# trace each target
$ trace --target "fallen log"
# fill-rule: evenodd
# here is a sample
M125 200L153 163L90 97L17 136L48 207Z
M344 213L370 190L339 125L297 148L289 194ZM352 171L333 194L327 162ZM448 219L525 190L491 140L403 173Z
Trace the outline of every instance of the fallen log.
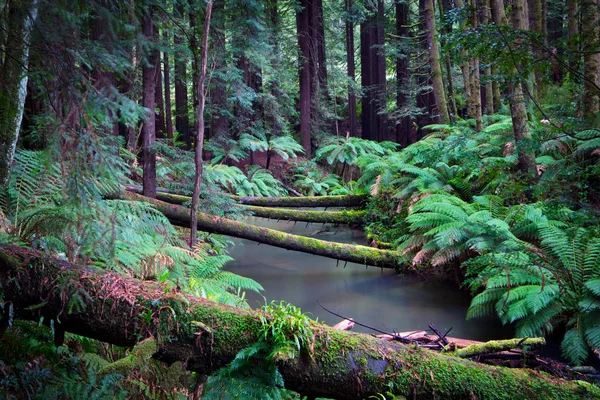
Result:
M230 196L234 199L238 201L242 204L248 205L268 207L360 207L365 205L369 196L365 195L349 195L327 196L315 196L293 197L250 197Z
M242 207L247 211L251 212L254 216L272 219L316 223L351 224L357 224L361 223L366 213L365 211L361 210L323 211L303 210L268 207L246 205ZM191 197L179 194L157 191L156 199L172 204L191 204ZM141 187L133 186L126 186L127 190L135 193L142 194Z
M377 249L366 246L336 243L282 232L220 217L198 212L198 230L242 238L291 250L299 251L345 261L385 268L402 268L405 266L399 262L400 254L394 251ZM175 225L189 227L190 221L190 211L186 208L146 197L130 192L124 192L115 196L122 199L151 203L156 209L162 213Z
M365 194L357 195L349 195L325 196L280 197L260 197L227 195L241 204L248 205L266 207L357 207L364 206L368 200L369 196ZM178 201L182 200L186 196L181 193L177 193L171 190L162 188L157 188L157 198L169 202L168 198ZM138 194L142 194L142 187L137 185L125 185L127 190ZM159 193L163 195L161 199ZM173 203L177 205L182 203ZM171 196L163 196L165 195L173 195Z
M262 324L260 318L261 312L234 308L171 290L160 284L125 278L119 275L75 266L49 257L41 253L16 247L0 246L0 280L3 290L3 300L15 310L15 317L38 321L42 315L46 321L53 320L67 331L121 346L133 346L142 339L153 337L159 347L152 357L167 362L182 361L189 370L208 374L228 364L239 351L260 340ZM478 364L471 361L392 342L386 342L368 335L336 330L321 324L312 323L313 335L309 353L276 362L287 388L310 396L334 398L359 399L389 393L412 398L477 399L596 399L600 397L600 388L580 381L567 381L526 369L515 370ZM80 307L70 307L74 300Z

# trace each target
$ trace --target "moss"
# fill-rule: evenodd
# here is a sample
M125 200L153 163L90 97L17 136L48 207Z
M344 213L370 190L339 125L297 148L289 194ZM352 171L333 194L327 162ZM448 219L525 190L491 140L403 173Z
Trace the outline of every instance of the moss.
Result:
M534 338L520 339L514 339L495 341L489 341L485 343L477 344L473 344L462 349L457 350L450 354L464 358L479 354L494 353L507 350L521 346L543 345L546 343L544 338Z
M130 355L120 359L103 367L98 371L101 376L112 374L117 374L125 376L129 375L134 369L142 367L148 363L157 350L157 342L153 339L147 339L137 344L133 349Z

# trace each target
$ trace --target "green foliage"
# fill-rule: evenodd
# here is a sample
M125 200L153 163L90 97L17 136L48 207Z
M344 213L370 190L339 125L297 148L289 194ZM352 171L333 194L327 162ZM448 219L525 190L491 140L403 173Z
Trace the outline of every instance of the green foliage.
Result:
M381 156L391 153L397 145L393 143L387 142L378 143L376 142L353 137L332 137L329 142L324 144L316 153L316 160L324 159L331 165L338 163L342 164L355 165L359 157L369 154L377 154Z
M257 132L245 133L240 136L239 145L241 148L253 151L264 151L270 153L274 153L279 156L285 161L291 158L296 158L298 154L304 153L302 146L293 138L287 135L273 137L262 131Z

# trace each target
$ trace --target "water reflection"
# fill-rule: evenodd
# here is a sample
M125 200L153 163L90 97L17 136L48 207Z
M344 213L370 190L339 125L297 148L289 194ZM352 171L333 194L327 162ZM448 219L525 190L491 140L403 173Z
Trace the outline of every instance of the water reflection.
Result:
M338 267L336 260L283 249L239 239L233 239L237 245L229 250L235 261L228 264L227 269L235 273L252 278L260 283L265 289L263 294L267 301L276 300L285 300L311 313L313 317L332 325L339 322L338 318L322 310L317 302L338 313L383 330L399 332L426 329L429 323L434 323L442 332L453 326L452 335L477 340L488 340L494 338L506 337L511 334L495 320L464 320L469 303L469 295L454 288L437 283L424 282L416 277L401 276L389 270L382 270L357 264L340 261ZM366 243L362 232L345 227L333 228L327 232L321 232L323 224L280 222L252 217L246 222L290 233L343 243ZM248 302L253 307L260 307L265 301L261 295L248 293ZM356 326L353 330L367 332L365 328Z

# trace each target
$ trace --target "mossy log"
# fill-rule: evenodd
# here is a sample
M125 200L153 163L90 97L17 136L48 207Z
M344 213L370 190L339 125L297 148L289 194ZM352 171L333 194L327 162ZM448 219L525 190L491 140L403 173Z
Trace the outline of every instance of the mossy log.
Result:
M272 229L260 227L249 224L199 212L197 220L199 230L241 238L282 248L304 252L350 262L386 268L403 268L403 264L399 262L400 254L394 251L378 249L366 246L336 243L282 232ZM151 204L174 224L186 227L190 225L190 210L184 207L149 198L130 192L123 192L119 197L127 200L147 202Z
M489 341L483 343L473 344L461 349L457 350L451 353L458 357L465 358L483 354L496 353L513 349L522 346L544 345L546 343L544 338L522 338L524 339L515 338L513 339Z
M293 197L250 197L230 196L242 204L247 205L266 207L360 207L365 205L369 196L365 195L349 195L327 196L315 196Z
M288 209L282 208L255 206L247 205L242 207L256 216L271 219L317 223L350 224L360 224L366 212L362 210L323 211ZM156 199L172 204L191 204L191 197L179 194L157 191ZM127 190L136 193L141 194L141 187L133 186L127 186Z
M0 279L5 304L13 304L16 318L38 321L43 316L45 321L58 320L67 331L121 346L133 346L142 339L153 337L158 345L154 358L168 362L182 361L189 370L208 374L228 364L238 352L259 340L261 335L260 311L245 310L223 305L168 289L164 285L127 278L115 274L75 266L49 257L41 253L16 247L0 246ZM396 342L387 342L365 334L341 331L313 322L313 339L307 354L277 362L287 388L311 396L334 398L360 399L388 392L411 398L428 399L597 399L600 395L598 387L579 381L566 381L528 369L509 369L484 365ZM81 302L86 306L70 307ZM198 332L198 326L206 327Z
M321 196L283 197L259 197L228 195L228 196L244 205L264 207L304 207L308 208L317 207L360 207L365 205L370 195L363 194L359 195L349 194L351 195ZM181 193L177 193L171 190L162 188L157 188L157 198L161 200L175 204L181 204L190 200L189 196L184 195ZM127 190L135 193L142 194L142 187L137 185L125 185Z

